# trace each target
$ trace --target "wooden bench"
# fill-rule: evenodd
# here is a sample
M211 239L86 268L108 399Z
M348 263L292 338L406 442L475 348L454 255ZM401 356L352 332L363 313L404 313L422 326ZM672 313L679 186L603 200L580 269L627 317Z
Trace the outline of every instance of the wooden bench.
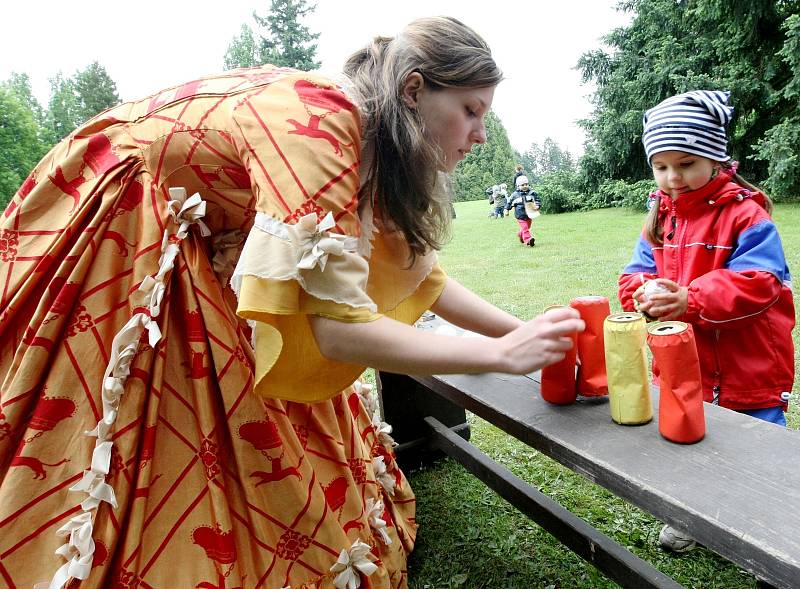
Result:
M653 388L654 418L648 425L622 426L611 421L607 401L581 401L569 406L552 406L540 398L539 372L529 376L498 374L412 377L382 373L378 375L384 419L393 426L400 463L406 466L434 459L436 451L448 454L554 536L623 587L676 588L680 585L502 467L470 444L465 409L663 521L689 531L702 544L773 586L788 589L800 586L800 433L709 404L705 405L707 435L701 442L687 446L668 442L658 432L658 390Z

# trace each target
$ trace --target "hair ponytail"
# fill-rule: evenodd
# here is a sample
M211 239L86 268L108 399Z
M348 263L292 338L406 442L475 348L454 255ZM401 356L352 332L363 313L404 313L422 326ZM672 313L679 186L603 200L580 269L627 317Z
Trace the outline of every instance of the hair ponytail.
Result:
M754 192L759 192L763 195L764 201L764 209L771 215L773 208L773 201L765 191L759 187L751 183L738 174L738 165L734 165L734 162L729 161L721 163L722 168L732 175L730 176L734 182L747 189Z

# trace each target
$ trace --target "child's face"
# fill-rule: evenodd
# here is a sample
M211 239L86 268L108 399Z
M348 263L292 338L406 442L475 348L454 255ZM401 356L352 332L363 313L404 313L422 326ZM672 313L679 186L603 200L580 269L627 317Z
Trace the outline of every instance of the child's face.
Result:
M528 183L524 183L519 186L519 191L522 192L527 192L529 189L529 185Z
M711 180L715 169L719 167L718 163L710 159L680 151L666 151L655 154L651 161L651 165L655 179L659 188L673 198L678 198L681 194L701 188Z

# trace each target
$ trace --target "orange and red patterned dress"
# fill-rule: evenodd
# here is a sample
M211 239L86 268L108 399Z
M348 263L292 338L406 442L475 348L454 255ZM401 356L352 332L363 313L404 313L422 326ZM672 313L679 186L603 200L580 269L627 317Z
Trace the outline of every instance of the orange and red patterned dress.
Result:
M387 588L407 585L406 560L415 539L414 495L393 457L392 443L370 387L356 380L364 367L329 362L320 354L307 321L311 313L345 321L371 321L383 314L411 323L438 298L446 279L430 254L408 268L406 244L397 233L373 225L369 207L358 206L361 119L342 89L321 76L267 66L201 79L101 113L55 147L33 171L0 217L0 585L9 587L220 588Z

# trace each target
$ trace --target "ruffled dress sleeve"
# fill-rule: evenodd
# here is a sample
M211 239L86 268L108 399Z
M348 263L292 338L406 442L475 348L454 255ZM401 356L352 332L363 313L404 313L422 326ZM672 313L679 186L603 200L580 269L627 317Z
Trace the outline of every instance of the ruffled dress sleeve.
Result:
M420 297L416 292L429 292L428 275L435 282L433 264L386 297L382 286L373 291L367 284L390 272L385 267L373 276L363 245L370 236L363 236L358 210L360 146L360 119L356 108L339 88L321 76L298 72L284 77L245 95L233 113L236 128L233 139L249 174L255 199L256 216L230 282L238 298L237 315L249 320L252 327L255 359L254 390L260 396L306 402L320 402L340 392L357 378L366 367L330 361L320 353L307 316L318 315L345 322L367 322L376 320L386 311L410 318L432 295ZM373 298L376 292L382 298L380 306ZM381 261L390 264L394 261L379 256Z

